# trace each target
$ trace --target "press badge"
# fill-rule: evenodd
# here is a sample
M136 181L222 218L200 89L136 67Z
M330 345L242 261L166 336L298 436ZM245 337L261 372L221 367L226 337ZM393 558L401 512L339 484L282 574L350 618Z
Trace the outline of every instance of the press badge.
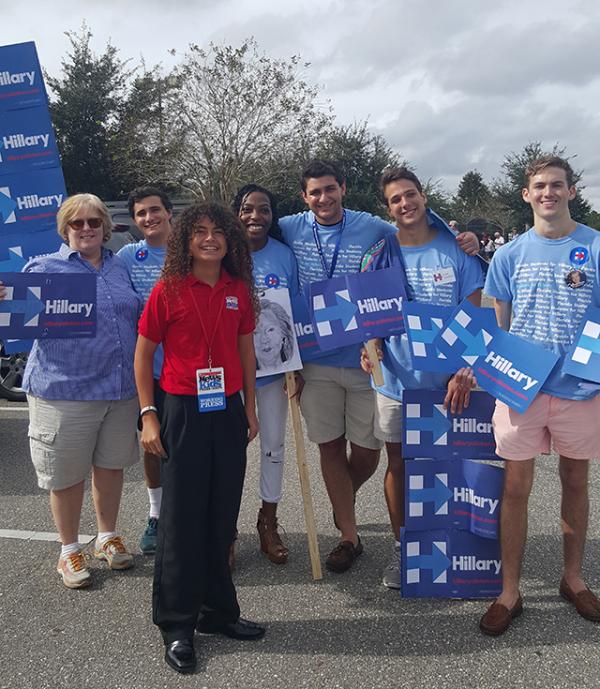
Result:
M201 369L196 370L197 382L197 391L199 412L206 412L222 410L226 408L226 404L224 378L224 369L221 367Z

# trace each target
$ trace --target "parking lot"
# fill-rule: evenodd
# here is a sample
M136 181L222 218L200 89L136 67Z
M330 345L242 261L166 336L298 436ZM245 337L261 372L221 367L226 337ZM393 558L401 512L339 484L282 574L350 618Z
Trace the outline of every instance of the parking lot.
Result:
M55 570L59 544L50 541L0 537L2 552L0 571L0 689L83 687L125 689L172 687L246 688L335 687L387 688L392 687L555 688L600 686L600 627L583 620L557 594L560 575L559 504L555 458L540 459L531 504L530 534L522 589L526 610L504 637L493 639L481 636L476 625L487 603L481 601L441 600L403 600L398 593L381 587L381 570L387 563L391 541L382 488L384 462L358 495L357 512L365 551L352 570L340 576L325 572L322 582L312 582L295 461L291 452L288 458L285 495L279 513L291 554L287 566L272 565L258 552L256 531L258 460L255 443L250 448L246 488L239 523L238 561L235 577L243 615L269 626L264 640L245 644L220 637L196 637L200 668L194 676L178 676L164 664L160 637L150 618L152 559L137 553L135 569L121 573L108 572L103 563L91 560L94 583L90 590L72 591L63 587ZM28 454L26 409L24 404L0 402L0 530L54 532L46 494L37 488ZM119 528L134 551L146 518L147 498L140 465L127 472ZM320 475L314 446L307 442L322 561L337 540ZM600 470L596 465L592 471L590 537L585 564L591 588L600 589ZM81 526L81 534L94 535L93 511L87 494Z

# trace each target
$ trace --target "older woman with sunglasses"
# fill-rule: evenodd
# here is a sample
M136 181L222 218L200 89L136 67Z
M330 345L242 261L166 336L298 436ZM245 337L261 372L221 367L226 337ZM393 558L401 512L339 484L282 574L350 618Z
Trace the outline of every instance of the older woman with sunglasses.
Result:
M112 223L106 206L93 194L78 194L65 201L57 215L58 232L65 242L56 253L33 259L24 267L24 272L95 275L97 288L97 328L95 337L35 340L24 375L23 387L27 391L30 414L30 446L39 486L50 491L50 505L62 545L57 570L68 588L81 588L90 585L90 573L78 542L78 535L85 480L91 470L91 487L98 529L93 556L106 562L111 569L127 569L133 565L133 559L115 530L122 489L124 468L138 461L139 453L135 429L139 410L133 374L133 359L141 301L132 287L124 262L101 245L110 238Z

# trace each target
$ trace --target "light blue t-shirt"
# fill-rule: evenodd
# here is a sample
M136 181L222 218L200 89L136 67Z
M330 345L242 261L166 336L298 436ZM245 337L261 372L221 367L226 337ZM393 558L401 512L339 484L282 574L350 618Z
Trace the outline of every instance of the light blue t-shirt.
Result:
M394 232L394 228L390 223L368 213L349 210L345 210L345 222L341 238L336 266L332 277L359 272L362 257L369 248L386 235ZM296 215L283 217L279 221L285 243L291 248L297 261L300 286L303 291L312 282L325 280L329 277L324 270L314 237L313 228L315 217L311 210ZM326 352L312 363L340 367L360 368L360 345L353 345ZM342 230L342 222L331 226L315 224L327 266L331 267L332 260L336 244Z
M125 263L133 286L136 292L142 297L145 304L155 284L158 280L163 267L166 254L166 247L150 247L145 240L135 243L126 245L119 250L117 254ZM160 378L163 362L163 347L159 345L155 353L153 364L153 375L156 380Z
M512 303L512 317L510 332L556 353L560 358L542 387L542 392L564 399L581 400L593 397L600 391L581 387L582 379L561 372L564 356L572 344L584 312L590 304L600 306L600 232L579 224L569 236L558 239L548 239L541 236L532 228L495 252L485 283L485 293L500 300Z
M480 261L475 257L468 256L461 250L452 234L437 229L437 235L429 243L419 246L400 246L396 236L389 236L379 242L366 253L363 261L362 270L369 271L403 265L408 282L407 295L410 300L442 306L455 306L484 285L484 277ZM403 389L440 389L445 387L448 380L448 374L413 370L408 337L404 334L399 336L392 336L384 339L382 369L385 385L374 388L388 397L401 401Z
M258 291L273 288L288 288L291 299L299 294L298 273L296 261L292 251L282 243L268 236L267 243L262 249L252 252L253 274L255 285ZM278 379L283 377L283 373L257 378L256 387L262 387Z

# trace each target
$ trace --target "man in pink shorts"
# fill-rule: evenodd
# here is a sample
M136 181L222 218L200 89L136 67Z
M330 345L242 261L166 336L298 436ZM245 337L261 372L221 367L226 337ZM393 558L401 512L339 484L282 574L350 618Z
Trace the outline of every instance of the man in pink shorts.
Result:
M561 514L564 545L564 568L559 590L561 596L574 605L580 616L595 622L600 622L600 602L583 581L581 571L588 519L588 460L598 456L598 425L600 421L600 388L562 372L564 356L572 343L584 312L589 305L600 306L600 233L573 220L567 203L575 197L573 171L567 161L555 156L545 156L530 164L525 173L524 200L531 205L534 217L532 228L495 252L486 280L485 292L495 298L496 316L501 327L529 341L555 352L560 358L526 413L517 413L498 400L493 420L498 455L506 460L503 498L500 522L503 580L503 591L479 622L482 633L494 636L502 634L522 611L519 582L527 529L528 500L533 481L535 456L555 450L559 455L559 471L562 489Z

